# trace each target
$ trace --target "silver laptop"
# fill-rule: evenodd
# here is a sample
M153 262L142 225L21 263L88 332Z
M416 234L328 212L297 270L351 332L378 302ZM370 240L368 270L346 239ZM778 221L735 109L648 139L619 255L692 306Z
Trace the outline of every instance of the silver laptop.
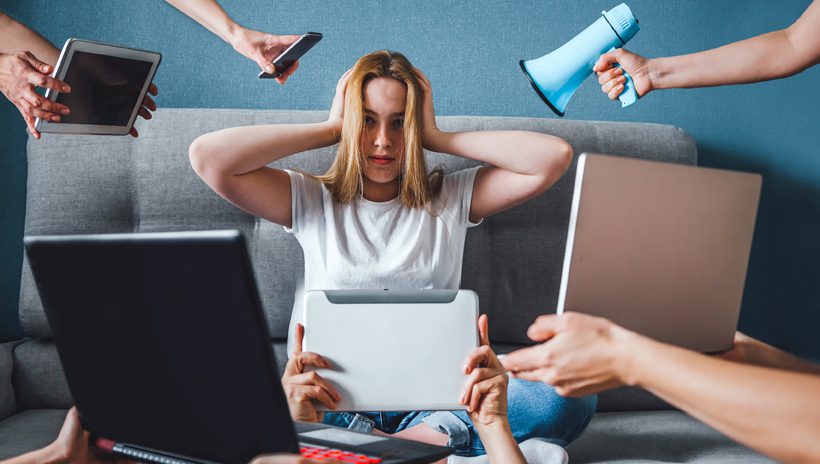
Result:
M466 358L478 345L477 319L478 315L478 295L470 290L338 290L334 291L311 291L306 293L304 312L305 329L304 350L319 353L332 362L333 368L316 370L334 386L343 399L336 410L351 411L462 410L466 407L457 402L467 377L462 371Z
M738 320L761 186L761 175L593 154L583 154L579 157L557 312L574 311L605 317L627 328L661 341L704 352L720 352L731 348Z

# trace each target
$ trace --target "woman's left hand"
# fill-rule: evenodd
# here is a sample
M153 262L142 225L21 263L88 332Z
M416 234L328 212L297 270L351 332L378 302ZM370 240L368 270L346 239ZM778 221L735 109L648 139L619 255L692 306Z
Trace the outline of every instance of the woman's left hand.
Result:
M507 422L507 392L508 378L504 368L490 347L488 336L488 321L486 315L481 315L478 322L481 346L472 352L467 359L464 371L469 376L460 399L461 404L467 405L467 410L473 423L480 427L494 425L499 422Z
M432 87L428 78L416 67L415 72L422 89L422 119L421 123L422 139L423 148L432 149L434 139L440 132L436 124L435 113L432 94Z

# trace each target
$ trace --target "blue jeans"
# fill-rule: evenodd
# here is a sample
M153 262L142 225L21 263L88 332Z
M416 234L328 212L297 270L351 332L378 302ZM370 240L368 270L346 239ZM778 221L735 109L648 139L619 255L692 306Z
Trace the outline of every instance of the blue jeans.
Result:
M597 406L597 395L580 398L566 398L559 396L551 386L538 382L533 382L511 378L508 389L508 415L513 435L518 443L536 437L544 438L561 446L566 446L581 434L593 416ZM466 411L406 411L402 412L358 412L325 413L323 423L368 432L374 427L386 433L392 434L423 423L449 436L448 446L454 448L457 455L466 456L477 456L487 453Z

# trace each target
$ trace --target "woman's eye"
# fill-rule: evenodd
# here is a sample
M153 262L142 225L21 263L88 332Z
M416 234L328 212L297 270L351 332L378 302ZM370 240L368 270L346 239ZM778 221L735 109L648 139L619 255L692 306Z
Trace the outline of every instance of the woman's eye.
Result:
M369 125L374 123L375 122L374 119L368 116L366 116L365 119L365 123Z
M393 121L393 126L399 128L403 127L403 121L402 119L398 119Z

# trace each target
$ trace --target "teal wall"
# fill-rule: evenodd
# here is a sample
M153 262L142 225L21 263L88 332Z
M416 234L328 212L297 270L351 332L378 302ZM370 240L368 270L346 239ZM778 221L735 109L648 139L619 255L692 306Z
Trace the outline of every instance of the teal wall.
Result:
M222 3L237 21L247 26L276 33L324 32L325 38L304 61L297 75L284 87L256 79L257 67L186 17L160 1L138 0L0 1L0 8L36 29L59 45L72 36L161 51L164 57L155 81L161 91L157 102L164 107L327 109L337 78L360 54L387 47L404 52L433 82L438 114L555 117L536 97L518 69L518 59L538 57L563 43L597 18L601 10L614 7L618 0L551 1L311 0L227 0ZM795 77L756 85L657 92L625 111L606 99L591 79L578 91L568 107L567 117L575 119L653 122L677 125L696 137L702 165L763 173L764 185L741 318L741 330L799 354L820 358L820 244L820 66ZM634 51L650 56L680 54L710 48L790 25L809 4L809 0L745 1L680 0L675 1L631 0L627 2L640 20L641 30L629 45ZM3 334L15 333L24 210L26 165L24 126L14 107L4 100L0 104L0 317Z

